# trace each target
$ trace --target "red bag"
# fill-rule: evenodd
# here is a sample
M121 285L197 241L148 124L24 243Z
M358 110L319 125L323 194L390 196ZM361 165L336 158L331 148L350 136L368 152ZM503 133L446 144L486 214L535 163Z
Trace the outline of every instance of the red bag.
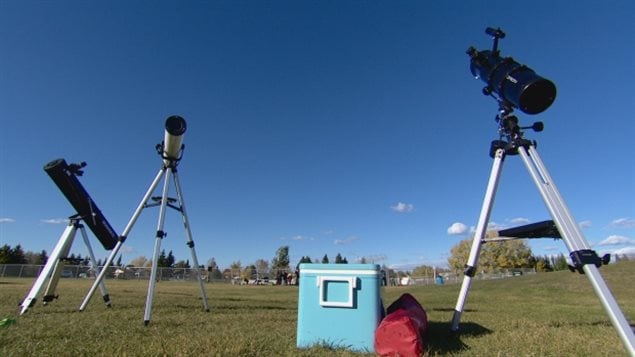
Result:
M375 333L375 352L381 356L419 357L423 352L425 347L424 338L427 331L427 315L422 307L412 295L405 293L387 308L387 315L380 324Z

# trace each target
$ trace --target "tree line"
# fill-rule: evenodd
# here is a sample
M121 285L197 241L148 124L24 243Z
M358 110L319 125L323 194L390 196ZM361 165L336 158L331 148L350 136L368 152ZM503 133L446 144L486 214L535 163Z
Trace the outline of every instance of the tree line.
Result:
M41 265L46 264L48 257L45 249L38 253L29 251L26 252L25 253L20 244L13 247L6 244L0 247L0 264L26 264Z
M531 268L539 272L566 270L570 267L564 254L536 256L532 252L525 240L505 240L507 241L487 242L482 245L478 263L478 270L486 273L502 269ZM234 278L249 279L275 274L279 271L293 272L298 270L299 265L303 263L330 263L331 259L326 254L320 259L303 256L292 270L289 264L289 246L283 246L278 249L270 262L264 259L259 259L254 263L243 266L239 260L232 262L228 268L222 270L213 258L208 260L206 266L202 265L199 268L208 270L212 279ZM14 247L5 244L0 249L0 264L22 264L45 265L49 257L44 249L40 252L24 251L20 244ZM467 261L471 249L472 239L466 239L452 247L448 261L449 269L458 273L463 270ZM188 259L177 261L172 251L166 252L162 249L156 266L164 268L192 268ZM152 261L142 256L133 259L126 266L123 262L120 254L113 265L119 267L148 267L152 266ZM73 253L66 257L66 265L89 265L89 258ZM411 274L417 276L425 276L432 275L433 267L426 265L422 265L413 269ZM348 264L347 258L338 253L332 261L337 264ZM383 266L382 269L393 275L405 276L406 272L398 272ZM99 258L97 265L102 266L104 262ZM367 263L366 259L362 257L359 263ZM629 257L620 257L621 260Z
M516 239L483 243L481 249L478 260L478 270L487 273L499 270L506 269L530 268L540 272L544 272L566 270L569 268L567 260L564 254L552 255L535 256L527 244L525 240ZM458 272L463 270L468 259L472 244L472 239L467 239L461 241L452 248L448 260L448 264L451 270Z

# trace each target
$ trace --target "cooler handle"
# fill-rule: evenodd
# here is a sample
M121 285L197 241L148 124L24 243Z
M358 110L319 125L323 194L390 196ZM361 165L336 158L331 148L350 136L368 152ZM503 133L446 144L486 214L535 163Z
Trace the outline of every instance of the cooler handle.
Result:
M320 306L327 307L347 307L351 308L354 306L353 299L353 293L356 288L357 277L327 276L318 276L316 282L319 289L319 302ZM349 286L348 295L348 301L325 301L325 282L329 282L327 281L347 282Z

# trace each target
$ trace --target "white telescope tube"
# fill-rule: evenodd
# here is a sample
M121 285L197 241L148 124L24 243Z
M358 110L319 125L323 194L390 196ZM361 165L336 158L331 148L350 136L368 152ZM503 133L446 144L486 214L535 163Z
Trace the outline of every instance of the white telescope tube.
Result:
M171 161L179 160L181 151L183 147L182 142L184 134L186 130L186 122L181 116L174 115L167 118L165 124L165 133L162 152L162 155L166 164L167 164Z

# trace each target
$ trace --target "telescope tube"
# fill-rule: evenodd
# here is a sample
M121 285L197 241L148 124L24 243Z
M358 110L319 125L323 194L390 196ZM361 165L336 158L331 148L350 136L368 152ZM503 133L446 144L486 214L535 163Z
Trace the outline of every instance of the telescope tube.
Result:
M181 151L183 147L182 142L184 134L186 130L186 123L184 119L176 114L167 118L165 124L165 131L162 154L163 158L167 161L172 161L179 160Z
M88 226L106 250L112 250L116 245L119 237L77 178L74 170L68 165L64 159L56 159L45 165L44 169L75 209L79 215Z
M508 102L528 114L538 114L547 109L554 102L556 95L556 88L554 83L538 75L530 68L515 61L510 57L501 57L497 51L484 50L480 52L471 47L468 52L471 58L470 63L470 69L473 75L486 83L487 89L498 94L501 99Z

